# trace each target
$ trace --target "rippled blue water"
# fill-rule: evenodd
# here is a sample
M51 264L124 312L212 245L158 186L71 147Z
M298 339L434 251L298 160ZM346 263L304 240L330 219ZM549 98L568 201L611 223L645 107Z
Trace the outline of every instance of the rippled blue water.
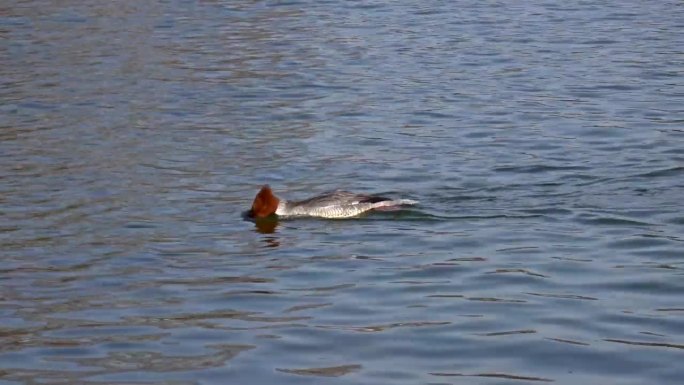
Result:
M676 1L456 2L165 1L63 2L8 0L0 13L0 384L525 384L684 384L684 58L684 6ZM336 188L421 200L417 208L338 221L302 219L257 226L240 216L264 182L284 197L298 199Z

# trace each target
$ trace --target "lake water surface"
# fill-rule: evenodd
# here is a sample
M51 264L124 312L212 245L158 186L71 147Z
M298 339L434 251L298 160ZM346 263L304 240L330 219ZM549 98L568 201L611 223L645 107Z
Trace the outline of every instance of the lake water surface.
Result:
M415 1L5 1L0 10L0 384L642 384L681 385L684 377L684 7L679 1ZM258 226L241 218L259 187L267 182L283 197L297 199L337 188L420 200L416 208L346 220L297 219Z

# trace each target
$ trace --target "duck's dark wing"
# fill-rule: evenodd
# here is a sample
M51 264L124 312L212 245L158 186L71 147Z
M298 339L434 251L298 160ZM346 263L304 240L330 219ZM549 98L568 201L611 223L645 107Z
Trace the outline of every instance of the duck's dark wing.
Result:
M376 203L386 201L390 201L391 199L389 198L377 196L366 196L359 202L364 203Z

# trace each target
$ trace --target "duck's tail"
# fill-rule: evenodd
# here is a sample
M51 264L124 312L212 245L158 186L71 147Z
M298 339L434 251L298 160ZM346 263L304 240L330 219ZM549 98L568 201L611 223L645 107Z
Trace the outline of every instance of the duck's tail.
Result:
M419 203L418 201L409 199L397 199L393 200L386 200L378 202L373 203L373 209L388 209L390 210L405 205L415 205Z

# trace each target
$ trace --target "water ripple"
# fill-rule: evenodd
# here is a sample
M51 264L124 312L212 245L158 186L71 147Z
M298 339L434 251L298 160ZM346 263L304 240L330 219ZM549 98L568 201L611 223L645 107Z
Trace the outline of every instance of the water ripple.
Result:
M335 382L374 384L464 383L613 383L679 385L684 375L681 357L684 330L682 233L684 90L681 84L681 32L684 8L667 2L610 1L606 2L181 2L57 2L9 0L1 12L0 111L0 382L71 384L281 384ZM299 199L337 188L419 200L414 208L340 221L307 219L251 221L244 217L257 188L269 182L282 199Z

